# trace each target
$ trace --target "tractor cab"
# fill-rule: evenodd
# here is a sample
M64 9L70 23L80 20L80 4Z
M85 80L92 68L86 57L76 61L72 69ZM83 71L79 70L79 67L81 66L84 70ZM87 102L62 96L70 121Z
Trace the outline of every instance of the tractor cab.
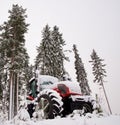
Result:
M29 82L29 88L30 90L29 95L33 97L34 99L37 95L37 91L38 93L37 88L38 88L37 84L37 80L34 78L32 78Z
M58 79L52 76L44 75L39 75L38 78L34 78L36 77L30 79L29 84L29 91L30 89L29 95L33 97L34 98L36 98L38 93L43 90L46 89L51 89L57 87L55 83L58 82Z

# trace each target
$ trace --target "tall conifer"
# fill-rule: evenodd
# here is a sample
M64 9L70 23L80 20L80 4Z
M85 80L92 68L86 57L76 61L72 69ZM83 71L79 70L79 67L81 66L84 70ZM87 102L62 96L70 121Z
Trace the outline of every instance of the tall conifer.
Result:
M51 34L50 28L47 24L43 29L42 34L42 40L38 48L37 49L37 54L38 52L36 59L36 67L40 69L40 74L45 75L50 75L51 73L50 69L51 65L51 49L52 45Z
M104 77L106 77L106 71L104 67L107 66L101 62L105 61L99 57L94 49L93 50L91 56L91 61L88 62L92 63L92 67L93 71L94 79L93 81L98 83L100 86L100 88L103 88L103 91L107 102L110 113L111 115L112 113L109 103L105 89L104 84Z
M18 102L17 104L18 98L18 74L23 72L23 68L24 69L28 67L28 55L26 51L25 44L25 37L24 35L27 31L28 24L26 24L25 20L27 16L25 15L26 9L24 9L20 6L16 5L13 5L12 8L12 10L9 10L9 14L10 14L8 21L4 22L4 23L1 27L1 44L0 51L4 58L5 63L4 66L5 68L6 66L9 72L9 78L10 84L9 82L10 88L10 92L9 113L9 119L11 119L17 112ZM14 95L14 99L13 97ZM14 94L15 93L17 94Z
M84 65L81 58L79 56L78 51L76 45L73 45L73 49L75 56L75 66L76 72L77 78L76 76L78 83L79 81L79 83L81 90L82 94L86 95L90 95L91 90L90 89L89 85L88 84L87 75L85 70Z
M63 76L65 73L64 64L64 60L66 60L67 59L64 54L63 51L63 47L65 44L65 42L62 37L62 34L59 33L59 28L56 26L54 26L53 31L51 31L49 26L47 25L46 25L42 32L42 40L39 47L37 49L37 54L38 52L36 59L36 67L40 69L40 74L49 75L56 77L62 80L63 80Z
M65 55L63 51L63 48L65 44L65 42L62 37L62 35L59 31L59 28L56 26L54 26L52 32L51 37L52 35L53 47L53 55L52 62L55 62L53 64L54 76L62 80L63 80L63 78L66 73L64 66L64 61L67 60L68 62L68 59Z

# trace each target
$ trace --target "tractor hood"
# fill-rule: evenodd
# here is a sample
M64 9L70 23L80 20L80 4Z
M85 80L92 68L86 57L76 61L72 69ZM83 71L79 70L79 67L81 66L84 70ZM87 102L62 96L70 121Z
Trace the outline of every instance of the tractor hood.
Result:
M81 90L78 82L70 81L60 81L55 84L59 85L57 84L62 84L66 85L69 89L71 93L76 93L81 94Z

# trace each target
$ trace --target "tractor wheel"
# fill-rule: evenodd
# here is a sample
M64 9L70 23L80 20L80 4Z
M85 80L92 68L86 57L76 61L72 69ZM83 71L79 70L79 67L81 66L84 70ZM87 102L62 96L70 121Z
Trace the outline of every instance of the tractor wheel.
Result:
M41 116L39 116L43 119L52 119L61 114L62 108L63 102L62 104L62 99L59 94L55 91L53 90L46 89L39 93L37 99L38 100L36 100L38 104L36 106L36 112L40 113Z
M83 103L83 108L84 114L88 113L92 113L93 111L93 107L91 103L90 102L87 102Z

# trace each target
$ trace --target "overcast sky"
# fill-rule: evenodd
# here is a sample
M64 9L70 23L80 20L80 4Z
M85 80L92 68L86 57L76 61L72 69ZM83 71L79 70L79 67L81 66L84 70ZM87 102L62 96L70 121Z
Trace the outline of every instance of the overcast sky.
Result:
M36 54L36 46L39 46L41 39L41 32L44 26L48 24L52 29L54 25L58 26L61 33L63 33L63 37L67 44L65 48L72 50L72 45L76 43L81 58L84 64L88 75L88 79L93 92L95 90L93 81L92 83L93 78L91 72L92 72L91 65L88 61L90 60L90 54L92 53L92 49L95 49L97 53L101 58L105 59L104 63L108 65L106 66L107 76L105 85L107 93L113 113L120 113L120 79L119 81L120 73L120 17L120 0L0 0L0 25L5 21L7 21L9 15L7 11L12 9L12 4L17 4L27 9L26 13L28 16L26 22L30 24L28 32L26 35L26 45L30 58L30 62L33 64ZM68 56L70 56L70 62L66 64L66 70L69 72L72 79L75 79L74 67L73 63L74 63L73 53L67 53Z

